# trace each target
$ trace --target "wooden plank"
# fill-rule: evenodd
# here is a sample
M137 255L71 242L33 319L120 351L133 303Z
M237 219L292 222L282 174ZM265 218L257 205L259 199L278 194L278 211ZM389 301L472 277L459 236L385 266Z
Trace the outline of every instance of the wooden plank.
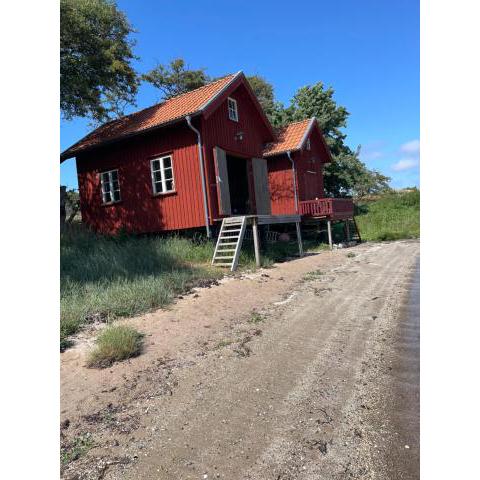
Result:
M266 159L256 158L252 158L255 195L256 211L258 215L271 215L271 204L269 188L268 175L267 163Z
M228 169L227 165L226 152L218 147L214 147L214 153L216 174L217 190L219 205L219 211L221 215L231 215L231 206L229 185L228 176Z
M298 215L287 215L283 216L277 215L269 215L267 216L258 216L258 224L261 225L272 224L291 223L295 223L300 222L302 216Z
M327 225L328 237L330 249L333 249L332 233L331 226L331 221L329 220L327 220Z
M240 232L236 247L236 251L235 251L233 260L232 262L231 271L235 271L238 265L239 258L245 232L246 228L247 221L245 217L243 217L242 220L241 232Z
M299 253L300 257L303 257L303 247L301 233L300 222L296 222L296 229L298 245L299 249Z

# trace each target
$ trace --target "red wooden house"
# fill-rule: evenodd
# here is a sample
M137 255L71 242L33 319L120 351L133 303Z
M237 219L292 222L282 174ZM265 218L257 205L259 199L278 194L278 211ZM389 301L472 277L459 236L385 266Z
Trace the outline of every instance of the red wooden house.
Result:
M210 235L210 229L219 219L239 215L268 216L303 215L331 219L354 215L352 202L343 213L334 199L324 199L322 166L332 160L315 118L290 125L278 133L274 131L243 73L239 72L151 107L102 125L62 153L61 160L76 157L82 220L96 230L107 234L124 230L137 233L167 231L205 227Z

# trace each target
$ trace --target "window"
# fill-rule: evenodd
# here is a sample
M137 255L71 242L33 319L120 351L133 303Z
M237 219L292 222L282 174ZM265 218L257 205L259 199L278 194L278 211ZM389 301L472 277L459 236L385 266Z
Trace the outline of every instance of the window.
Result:
M238 122L238 113L237 104L236 100L232 99L233 98L228 98L228 111L229 119Z
M152 182L154 194L160 194L164 193L173 192L175 188L174 184L173 169L172 159L171 155L166 156L154 159L151 162L151 166Z
M118 175L118 170L113 170L109 171L103 172L102 171L101 176L102 200L103 204L109 204L119 202L121 198L120 195L120 191Z
M310 139L309 137L306 142L306 150L310 151L311 150L311 146Z

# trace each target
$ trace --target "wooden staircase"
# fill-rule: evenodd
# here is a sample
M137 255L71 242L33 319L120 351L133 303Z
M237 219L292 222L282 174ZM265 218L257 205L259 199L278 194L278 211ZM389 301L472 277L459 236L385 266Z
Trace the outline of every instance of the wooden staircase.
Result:
M212 261L212 265L216 266L229 267L231 271L235 271L237 267L242 244L245 232L247 220L245 216L238 216L236 217L229 217L223 219L220 231L218 237L215 250Z

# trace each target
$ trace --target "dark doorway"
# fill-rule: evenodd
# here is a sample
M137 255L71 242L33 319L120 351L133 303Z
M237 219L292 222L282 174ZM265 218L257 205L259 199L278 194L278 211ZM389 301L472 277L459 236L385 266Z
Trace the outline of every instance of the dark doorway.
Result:
M227 161L228 179L230 192L231 208L232 215L241 215L250 213L249 191L247 169L247 160L243 158L235 157L228 155L226 156Z

